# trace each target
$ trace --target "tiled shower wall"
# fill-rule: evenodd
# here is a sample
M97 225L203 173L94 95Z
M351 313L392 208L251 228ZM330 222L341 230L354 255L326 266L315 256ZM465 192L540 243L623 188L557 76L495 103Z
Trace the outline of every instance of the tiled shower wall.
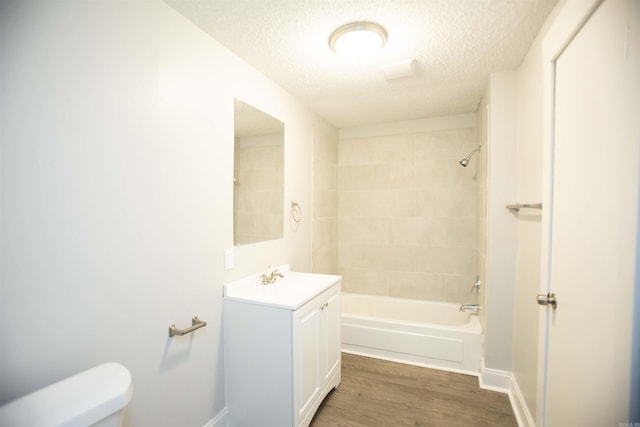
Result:
M476 168L475 157L465 169L457 163L476 146L475 129L467 128L362 138L340 139L339 148L338 190L339 198L339 271L343 278L343 291L351 292L440 301L465 302L472 299L470 289L475 280L476 196Z
M338 274L338 135L319 128L314 128L313 142L313 228L312 269L314 273L333 274Z

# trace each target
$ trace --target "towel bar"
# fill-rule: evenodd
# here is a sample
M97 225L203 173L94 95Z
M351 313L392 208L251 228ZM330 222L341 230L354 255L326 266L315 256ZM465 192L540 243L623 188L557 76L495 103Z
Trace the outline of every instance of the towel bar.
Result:
M192 318L192 326L184 329L178 329L173 323L169 327L169 338L177 335L180 336L190 333L200 328L204 327L207 323L204 321L199 320L197 316Z
M506 206L507 209L514 210L519 213L519 210L523 208L538 209L542 209L542 203L521 203L517 204L511 204Z

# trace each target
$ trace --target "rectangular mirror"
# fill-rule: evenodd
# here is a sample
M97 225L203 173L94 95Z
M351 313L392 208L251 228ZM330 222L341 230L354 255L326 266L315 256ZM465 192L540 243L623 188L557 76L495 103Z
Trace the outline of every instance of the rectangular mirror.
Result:
M234 127L235 131L234 150L234 245L240 245L282 238L284 223L284 123L241 101L236 98L234 110Z

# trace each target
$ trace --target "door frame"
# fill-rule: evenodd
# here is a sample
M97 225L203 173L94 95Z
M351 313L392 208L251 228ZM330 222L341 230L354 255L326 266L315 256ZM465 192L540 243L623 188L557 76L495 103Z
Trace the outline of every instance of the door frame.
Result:
M588 21L604 0L580 0L574 1L568 0L556 16L554 22L542 41L543 81L543 115L542 196L541 245L541 259L539 293L546 294L552 290L550 288L553 210L554 170L556 62L569 44ZM548 341L548 336L550 320L550 310L546 308L541 308L539 318L537 390L536 419L535 425L544 427L546 419L546 400ZM535 303L532 295L531 304Z

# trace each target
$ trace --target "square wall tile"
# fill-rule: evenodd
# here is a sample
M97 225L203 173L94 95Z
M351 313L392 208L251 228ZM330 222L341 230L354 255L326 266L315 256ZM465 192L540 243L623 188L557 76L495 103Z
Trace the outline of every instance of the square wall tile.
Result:
M475 129L453 129L448 130L345 140L339 142L338 192L339 238L339 270L352 274L351 283L346 285L361 292L420 299L449 300L459 295L457 277L475 277L477 217L476 168L462 168L458 162L476 146Z

